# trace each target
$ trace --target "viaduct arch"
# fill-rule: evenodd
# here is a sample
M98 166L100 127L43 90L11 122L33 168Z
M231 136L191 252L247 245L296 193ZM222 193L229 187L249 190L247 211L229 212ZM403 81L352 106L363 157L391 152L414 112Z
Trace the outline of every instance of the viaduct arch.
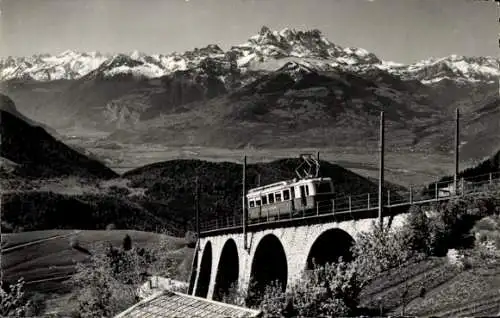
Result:
M211 279L212 267L212 245L209 240L204 247L200 265L199 264L198 278L195 292L195 296L203 297L207 297L208 292Z
M346 261L353 259L350 250L358 233L371 230L373 219L360 219L319 224L309 224L286 227L264 229L247 232L248 249L244 249L244 238L242 232L232 233L223 233L199 238L200 255L192 270L197 272L193 290L195 295L212 299L219 299L228 289L232 285L237 285L240 291L246 292L262 290L264 283L278 280L284 288L289 288L310 269L316 264L320 265L337 261L340 256ZM392 217L392 227L397 227L401 225L406 217L403 213ZM389 217L385 217L383 222L389 222ZM252 280L258 281L254 284L250 284ZM211 268L209 274L207 268Z
M262 295L267 285L274 284L276 283L283 291L286 288L288 276L288 264L286 254L281 241L273 234L266 234L259 242L256 248L254 256L251 262L250 282L250 286L248 287L249 295L254 296L257 300Z
M354 240L348 233L340 229L329 229L320 234L314 241L308 253L305 270L312 270L315 265L322 266L328 263L336 263L341 256L344 261L352 261L352 256L351 247L353 246Z
M213 300L222 300L224 295L228 293L232 287L233 288L238 289L239 265L239 260L237 246L234 240L230 238L225 243L222 249L216 276L215 281L214 289L214 293Z

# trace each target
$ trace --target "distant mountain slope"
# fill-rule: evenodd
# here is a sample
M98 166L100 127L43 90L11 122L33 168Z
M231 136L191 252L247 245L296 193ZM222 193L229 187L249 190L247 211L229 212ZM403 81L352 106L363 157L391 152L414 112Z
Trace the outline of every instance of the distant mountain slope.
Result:
M138 78L126 74L118 75L112 78L105 78L97 71L79 79L70 81L66 80L49 82L19 81L6 82L0 90L6 92L15 99L19 101L19 108L22 112L47 124L57 129L77 126L106 131L112 131L116 129L129 129L143 121L176 111L179 106L195 101L204 101L223 94L227 92L223 82L215 75L202 70L180 71L170 75L155 79Z
M500 173L500 149L496 153L489 158L483 161L476 166L468 169L463 170L460 174L460 177L471 177L483 175L485 179L489 178L486 176L490 173Z
M174 228L177 224L167 219L159 218L146 210L140 205L124 197L102 194L67 195L43 191L35 191L31 192L22 192L3 194L2 203L2 231L28 231L58 229L77 229L104 230L108 224L113 224L120 229L133 229L149 231L155 231L158 227L165 228L170 227Z
M85 177L110 178L117 176L117 174L96 160L92 160L70 148L57 140L49 134L42 128L31 124L23 120L24 116L17 117L15 109L15 105L10 98L4 95L0 95L0 131L1 139L0 156L18 165L15 169L15 173L25 176L34 177L50 177L66 175L76 175Z
M291 61L278 70L263 76L237 90L206 101L193 102L185 105L174 113L169 113L138 124L132 129L122 129L116 131L108 137L115 141L136 143L143 142L160 143L172 146L196 145L227 148L239 148L248 146L262 148L329 147L376 147L379 112L385 109L388 125L388 144L395 150L402 147L414 147L420 140L419 128L434 126L436 119L445 116L440 110L433 107L431 96L427 94L414 95L414 84L403 82L396 78L381 78L373 80L353 73L340 71L318 72Z
M464 157L471 158L484 158L497 151L497 157L498 155L498 149L500 149L500 98L498 95L490 98L482 103L478 103L478 107L466 117L462 124L465 134L462 138L467 143L461 147L461 151Z
M489 174L495 174L496 178L500 172L500 150L497 150L493 155L474 166L466 169L461 169L458 175L458 178L464 178L472 182L489 181ZM449 175L441 178L438 182L445 188L445 182L453 182L455 176ZM433 183L427 186L428 191L434 191L435 184Z
M200 216L203 221L208 221L216 218L225 219L241 214L242 176L242 168L240 164L225 162L220 163L194 160L173 160L145 166L125 173L122 177L131 180L131 186L147 188L146 195L150 205L156 209L157 216L174 218L181 222L194 226L194 208L195 180L198 175L200 188ZM378 188L377 184L337 165L322 161L320 175L332 178L337 196L362 194L376 192ZM295 168L302 162L298 159L284 159L266 163L249 164L247 168L247 188L256 187L260 173L260 184L266 184L296 177Z

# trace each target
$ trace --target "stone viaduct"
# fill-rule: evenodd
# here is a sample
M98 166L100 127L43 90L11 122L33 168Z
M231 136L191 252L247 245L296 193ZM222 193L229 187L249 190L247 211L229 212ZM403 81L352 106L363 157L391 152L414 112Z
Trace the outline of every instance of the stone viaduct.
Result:
M313 266L313 259L316 264L323 264L334 261L340 256L348 259L350 255L350 248L358 233L369 230L373 221L377 219L373 212L371 217L355 219L349 216L341 220L331 220L327 222L301 222L294 221L289 224L282 224L271 227L249 229L247 233L247 250L244 246L244 235L240 229L205 235L201 236L197 247L191 275L189 294L215 300L220 300L220 295L228 291L229 287L236 285L240 290L249 291L251 277L260 284L252 287L260 289L267 283L278 280L283 285L288 288L306 270ZM384 224L390 221L391 227L400 227L406 216L406 208L402 215L384 216Z
M424 187L426 194L419 198L413 196L418 193L410 187L408 195L391 201L390 195L383 196L384 172L384 111L380 114L380 152L378 204L382 201L380 208L370 205L371 199L369 193L365 200L366 206L354 207L349 195L348 208L338 211L334 199L332 211L324 216L318 212L313 216L267 223L249 224L243 220L245 227L237 226L216 229L200 233L193 263L188 293L201 297L216 300L232 286L244 292L254 288L258 290L269 283L277 280L288 289L306 270L311 269L313 262L320 265L337 260L339 256L350 258L350 247L360 232L369 230L373 221L380 217L384 223L396 228L404 222L411 205L426 204L448 200L452 197L464 194L472 190L482 189L485 179L491 185L494 178L490 172L489 178L476 176L465 182L463 176L459 187L458 181L459 169L459 113L457 108L456 115L455 144L455 165L454 184L450 186L450 181L445 181L440 185L436 182L433 191ZM319 152L316 162L312 156L304 158L310 167L316 165L316 176L319 170ZM243 194L246 194L246 155L243 164ZM447 189L448 195L441 194L441 189ZM254 286L251 281L260 285ZM314 161L312 166L308 160Z

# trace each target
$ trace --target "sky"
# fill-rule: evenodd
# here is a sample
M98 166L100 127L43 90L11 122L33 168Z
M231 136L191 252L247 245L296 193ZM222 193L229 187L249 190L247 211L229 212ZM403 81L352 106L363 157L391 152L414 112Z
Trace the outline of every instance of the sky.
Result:
M210 44L218 44L224 49L243 43L251 36L257 33L264 24L275 31L287 27L299 30L318 29L331 41L341 46L362 47L385 60L408 63L432 57L442 57L452 54L472 56L498 56L498 16L497 5L492 2L468 0L188 0L0 0L0 57L25 56L41 53L57 54L67 50L84 51L99 51L105 53L125 53L137 50L148 54L181 52Z

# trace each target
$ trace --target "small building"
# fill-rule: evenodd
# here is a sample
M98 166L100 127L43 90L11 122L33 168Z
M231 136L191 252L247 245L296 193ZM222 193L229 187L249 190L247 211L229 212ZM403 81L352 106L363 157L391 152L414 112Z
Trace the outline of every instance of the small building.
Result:
M439 197L447 197L451 196L455 194L455 188L453 182L446 187L439 189Z
M164 290L168 290L180 292L187 292L188 288L188 283L159 276L151 276L145 283L138 288L137 292L140 299L144 299L160 291Z
M261 311L219 302L172 291L164 290L151 295L114 317L116 318L140 318L144 317L153 318L166 318L183 317L196 318L200 317L211 318L243 318L262 317Z

